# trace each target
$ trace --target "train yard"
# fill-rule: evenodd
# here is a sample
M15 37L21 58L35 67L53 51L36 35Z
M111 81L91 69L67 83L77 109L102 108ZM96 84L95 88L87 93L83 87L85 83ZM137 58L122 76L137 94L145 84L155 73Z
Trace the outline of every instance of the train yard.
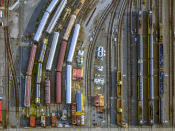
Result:
M134 129L146 128L152 130L159 128L167 129L175 127L174 114L174 110L175 106L174 101L174 73L174 48L175 2L172 0L81 0L36 0L38 2L26 0L15 3L15 1L6 0L0 2L0 23L0 39L4 52L0 52L2 56L0 82L0 127L3 129L21 129L28 128L33 130L42 128L53 129L57 129L68 128L72 129L81 128L82 130L101 129ZM18 20L17 25L13 23L13 19ZM17 30L16 35L13 31ZM25 10L29 11L27 15ZM31 18L26 19L29 15ZM19 3L19 6L14 5Z

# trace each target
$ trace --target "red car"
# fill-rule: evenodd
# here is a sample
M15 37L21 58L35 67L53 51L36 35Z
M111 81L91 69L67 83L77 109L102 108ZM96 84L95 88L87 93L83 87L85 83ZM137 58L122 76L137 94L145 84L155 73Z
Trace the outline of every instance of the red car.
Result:
M34 116L30 116L30 127L35 127L35 117Z

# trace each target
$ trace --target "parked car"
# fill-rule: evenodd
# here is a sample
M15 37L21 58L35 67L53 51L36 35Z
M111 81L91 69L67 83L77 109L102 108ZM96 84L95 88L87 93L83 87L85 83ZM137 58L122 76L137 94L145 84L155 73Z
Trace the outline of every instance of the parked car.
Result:
M103 71L103 66L96 66L96 69L101 72Z
M100 77L100 74L94 74L95 79L96 77Z
M96 87L99 91L102 87L99 86Z
M98 85L104 85L104 78L95 78L94 81L95 84Z

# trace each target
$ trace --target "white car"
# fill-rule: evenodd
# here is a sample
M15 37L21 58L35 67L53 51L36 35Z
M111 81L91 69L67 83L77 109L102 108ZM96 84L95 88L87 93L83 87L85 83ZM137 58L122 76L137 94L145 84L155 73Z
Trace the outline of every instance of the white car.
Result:
M104 85L104 79L102 78L98 80L100 80L99 83L100 81L100 85Z
M97 47L97 58L101 60L102 61L103 60L103 56L107 55L105 53L105 52L104 48L102 46L98 46L100 47Z
M63 127L63 124L59 123L58 126L59 127Z
M99 86L95 87L99 90L102 88Z
M94 41L93 40L92 36L91 38L90 36L90 42Z
M100 77L100 74L94 74L94 77Z
M65 124L65 125L63 126L67 128L71 126L69 124Z
M117 38L116 37L112 40L115 42L117 42Z
M101 72L103 71L103 66L97 66L96 69Z
M104 85L104 79L102 78L95 78L94 81L95 84L98 85Z
M99 58L103 57L103 54L104 50L102 46L98 46L100 47L97 47L97 57L101 57Z
M104 54L103 55L103 51L98 51L97 53L97 57L102 58Z
M2 19L3 15L3 11L1 9L0 11L0 19Z
M99 80L95 78L94 81L95 84L98 84L99 82Z
M82 50L78 50L78 56L83 57L84 55L84 51Z

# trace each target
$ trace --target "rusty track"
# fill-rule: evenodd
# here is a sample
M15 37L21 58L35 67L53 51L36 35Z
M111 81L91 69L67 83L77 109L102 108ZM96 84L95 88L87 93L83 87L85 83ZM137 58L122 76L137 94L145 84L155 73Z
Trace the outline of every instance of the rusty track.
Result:
M85 14L91 5L92 3L93 5L93 0L86 0L82 8L77 17L79 18L76 18L80 21L78 22L81 23L83 22L83 19L86 14Z
M19 105L18 97L18 93L17 89L18 91L17 87L18 87L16 79L16 72L15 71L13 59L10 46L8 32L8 28L6 25L4 28L5 43L6 45L5 46L8 58L9 64L9 66L11 70L13 78L14 85L15 91L16 105L16 114L18 117L18 113L19 111L18 109Z
M12 73L14 88L15 92L16 104L16 117L18 117L19 109L19 105L18 92L18 88L16 76L16 72L14 66L13 58L11 49L10 44L9 36L8 25L7 25L4 27L4 31L5 45L5 49L6 51L9 64L9 67ZM6 21L7 23L6 24L8 24L8 10L9 0L7 0L5 3L5 16L7 21ZM8 99L10 99L9 97Z
M92 12L88 20L88 22L87 20L85 27L86 25L86 28L89 23L92 17L96 10L96 7L95 7Z

